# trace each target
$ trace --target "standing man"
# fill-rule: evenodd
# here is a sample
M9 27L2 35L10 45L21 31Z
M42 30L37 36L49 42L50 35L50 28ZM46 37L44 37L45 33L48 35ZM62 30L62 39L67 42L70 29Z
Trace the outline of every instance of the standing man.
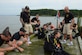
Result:
M30 10L28 6L26 6L23 12L22 12L20 17L22 18L19 20L22 20L22 22L24 25L24 29L26 30L27 38L27 40L31 33L32 34L33 33L33 29L30 21ZM28 44L32 42L28 41Z
M72 26L74 23L74 17L72 13L70 12L68 7L66 6L64 9L65 12L64 21L65 22L63 31L64 37L64 42L62 43L66 43L67 34L69 36L70 40L70 42L66 45L73 45L72 38Z
M23 28L24 26L24 21L23 23L22 13L23 13L25 9L23 7L22 10L20 14L20 21L22 25Z

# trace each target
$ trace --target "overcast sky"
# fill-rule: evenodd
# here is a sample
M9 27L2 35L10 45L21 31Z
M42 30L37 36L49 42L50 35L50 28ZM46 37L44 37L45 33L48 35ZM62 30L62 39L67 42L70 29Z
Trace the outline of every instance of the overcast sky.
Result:
M30 9L45 9L43 8L52 9L59 10L65 8L63 7L67 6L71 9L80 9L78 10L82 9L82 0L0 0L0 15L15 15L20 14L21 10L22 7L23 9L26 5L30 7Z

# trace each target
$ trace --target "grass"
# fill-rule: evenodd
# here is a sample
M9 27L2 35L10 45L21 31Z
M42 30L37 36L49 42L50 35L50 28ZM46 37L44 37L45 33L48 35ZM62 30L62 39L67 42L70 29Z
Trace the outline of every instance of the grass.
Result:
M75 38L73 41L74 45L73 46L69 46L65 44L63 46L65 51L71 54L72 55L80 55L80 52L77 41Z
M24 48L25 51L21 53L21 52L12 51L5 54L8 55L44 55L43 46L43 40L38 40L36 36L34 39L33 35L34 36L33 34L31 38L32 40L32 44L28 46L24 44L20 47Z
M21 53L22 52L18 52L12 51L5 54L7 55L46 55L48 54L44 54L43 46L44 42L43 40L37 39L37 37L34 38L34 34L31 38L32 44L29 46L28 46L24 44L20 47L24 48L25 51ZM66 44L62 44L63 47L65 51L71 54L72 55L77 55L78 52L79 54L78 49L79 51L77 44L76 39L73 40L74 44L73 46L67 46Z

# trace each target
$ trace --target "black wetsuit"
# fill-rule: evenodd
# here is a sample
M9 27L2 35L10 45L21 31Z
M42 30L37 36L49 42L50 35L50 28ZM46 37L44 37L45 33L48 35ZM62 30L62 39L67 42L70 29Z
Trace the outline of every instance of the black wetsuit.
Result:
M46 34L48 31L43 28L39 28L38 31L38 35L37 33L38 39L42 39L45 38Z
M59 39L55 39L53 36L49 36L51 37L48 37L48 40L46 37L44 45L44 51L49 53L50 51L50 55L53 53L53 55L70 55L70 54L64 51L60 42ZM57 47L57 44L61 45L59 46L61 47ZM55 42L56 42L56 43L55 44Z

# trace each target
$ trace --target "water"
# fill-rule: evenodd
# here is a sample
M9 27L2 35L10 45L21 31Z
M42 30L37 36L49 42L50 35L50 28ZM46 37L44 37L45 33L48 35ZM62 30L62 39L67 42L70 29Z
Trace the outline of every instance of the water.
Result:
M0 34L8 25L10 29L10 32L14 33L14 32L18 31L21 26L19 19L19 16L0 16Z
M13 33L19 31L20 27L21 27L20 18L19 16L0 16L0 32L1 34L3 30L8 26L10 27L10 32ZM57 26L57 18L53 16L54 17L48 17L50 16L44 17L46 16L40 16L39 18L41 22L41 26L46 23L51 22L53 23L51 24L55 24L53 25ZM60 23L63 19L63 17L60 17L60 19L58 19ZM33 17L32 15L31 18Z

